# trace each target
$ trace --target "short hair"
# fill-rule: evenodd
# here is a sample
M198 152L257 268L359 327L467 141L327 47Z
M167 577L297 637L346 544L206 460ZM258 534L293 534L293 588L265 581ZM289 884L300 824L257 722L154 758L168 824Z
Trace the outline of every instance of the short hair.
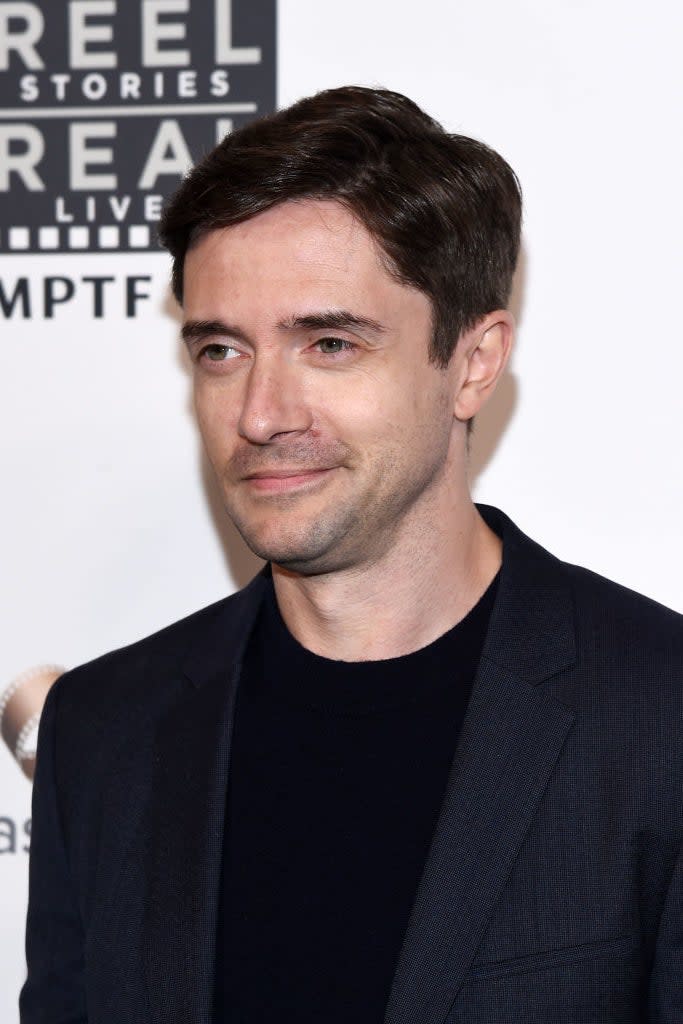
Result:
M449 133L408 98L390 90L350 86L322 91L275 113L255 120L229 134L192 169L165 209L160 224L160 240L173 256L172 285L175 297L182 303L184 258L191 244L211 230L237 224L286 201L309 199L334 200L345 206L379 243L388 270L402 283L414 286L431 299L433 328L428 357L439 366L447 366L460 335L488 312L507 306L519 247L521 216L521 190L515 173L499 154L475 139Z

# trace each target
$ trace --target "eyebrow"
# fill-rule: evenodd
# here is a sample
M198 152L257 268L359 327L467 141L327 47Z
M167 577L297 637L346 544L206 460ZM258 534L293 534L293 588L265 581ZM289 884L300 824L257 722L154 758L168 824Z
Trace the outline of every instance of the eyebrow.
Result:
M247 341L245 334L237 328L219 320L194 320L185 322L181 329L181 335L185 343L189 346L191 343L213 335L228 336L235 338L242 341Z
M324 310L306 314L294 315L277 323L277 329L283 331L306 330L359 330L379 334L385 332L385 327L374 319L343 310ZM248 337L238 328L220 320L197 320L186 322L181 329L181 336L188 346L195 341L214 335L234 338L248 343Z
M303 315L294 316L278 323L278 329L287 330L303 329L308 330L340 330L344 329L351 330L357 329L380 333L384 332L385 327L376 320L344 310L327 310Z

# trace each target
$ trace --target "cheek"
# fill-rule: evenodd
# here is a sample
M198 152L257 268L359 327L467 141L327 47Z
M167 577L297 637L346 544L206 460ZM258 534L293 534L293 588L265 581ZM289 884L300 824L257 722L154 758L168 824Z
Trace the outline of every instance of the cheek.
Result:
M415 399L408 381L402 381L394 366L385 365L379 353L371 364L355 366L352 373L341 375L335 380L332 376L324 392L318 393L316 403L320 411L359 435L392 434L399 430L406 418L412 418Z
M194 407L199 428L206 445L210 450L229 447L237 424L239 412L235 396L230 390L212 381L194 381Z
M343 406L337 403L337 409L357 437L382 439L388 443L396 442L410 447L430 443L449 431L452 418L450 414L450 396L439 381L425 380L416 375L401 382L393 381L390 386L378 386L373 382L356 381L354 387L347 392Z
M345 390L329 396L327 401L319 402L315 419L315 425L321 434L331 434L360 448L389 442L400 430L400 419L398 408L384 396L376 391L367 394L362 387Z

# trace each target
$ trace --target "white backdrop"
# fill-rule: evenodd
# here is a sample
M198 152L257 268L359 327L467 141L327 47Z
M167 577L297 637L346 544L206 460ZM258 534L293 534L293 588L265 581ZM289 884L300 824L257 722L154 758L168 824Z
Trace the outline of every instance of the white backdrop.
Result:
M526 203L524 250L514 301L519 323L518 345L510 372L474 434L473 473L476 497L503 507L522 528L554 551L683 611L680 544L683 497L680 420L683 355L679 308L683 227L680 180L683 152L680 129L682 8L675 0L641 3L607 0L556 5L539 0L424 0L418 5L383 0L348 0L336 6L307 0L280 0L278 33L278 98L280 106L321 88L347 83L378 84L406 92L452 130L479 137L503 153L521 177ZM137 319L125 319L119 285L112 286L105 319L93 320L86 290L49 320L0 319L0 402L3 499L1 543L3 643L0 652L0 690L21 671L45 661L71 666L159 628L243 584L257 565L224 521L201 459L191 411L188 376L177 339L177 317L167 293L164 254L96 256L98 274L151 276ZM0 1021L17 1021L16 995L23 976L23 931L27 861L24 824L30 815L30 785L3 744L0 750ZM55 255L0 257L0 278L61 273ZM69 276L93 274L93 256L68 255Z

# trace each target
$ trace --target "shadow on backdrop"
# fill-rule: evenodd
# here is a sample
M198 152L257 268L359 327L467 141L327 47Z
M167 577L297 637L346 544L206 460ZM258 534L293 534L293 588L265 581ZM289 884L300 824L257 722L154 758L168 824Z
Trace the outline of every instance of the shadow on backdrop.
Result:
M262 567L263 561L250 551L226 513L219 485L202 445L197 427L191 385L192 373L185 345L179 337L176 356L189 381L188 408L197 432L197 448L200 465L200 477L211 518L222 548L228 573L238 589L245 586ZM518 384L509 364L507 370L499 382L494 396L477 417L472 434L470 462L470 477L473 484L489 463L501 438L513 416L518 401ZM519 327L522 322L527 262L524 248L522 248L515 274L510 302L510 308ZM169 289L162 312L175 321L180 331L182 313Z

